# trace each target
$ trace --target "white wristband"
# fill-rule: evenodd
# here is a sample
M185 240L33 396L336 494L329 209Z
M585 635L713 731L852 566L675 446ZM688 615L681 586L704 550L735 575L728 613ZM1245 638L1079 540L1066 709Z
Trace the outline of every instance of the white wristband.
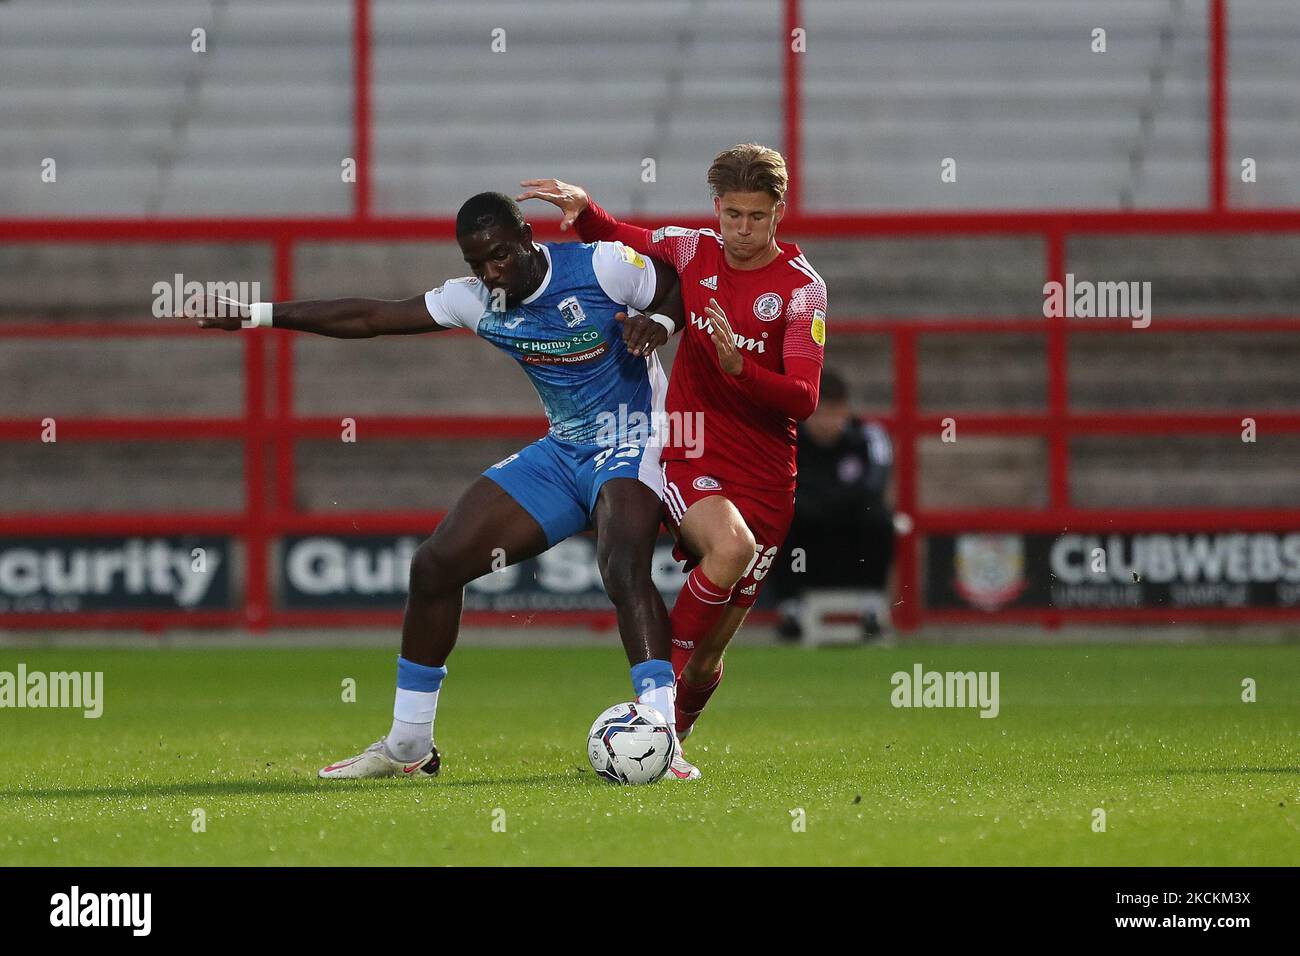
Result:
M250 319L241 321L241 328L272 327L272 303L266 302L255 302L250 305Z
M662 326L670 339L677 330L674 322L669 316L657 313L650 315L651 319Z

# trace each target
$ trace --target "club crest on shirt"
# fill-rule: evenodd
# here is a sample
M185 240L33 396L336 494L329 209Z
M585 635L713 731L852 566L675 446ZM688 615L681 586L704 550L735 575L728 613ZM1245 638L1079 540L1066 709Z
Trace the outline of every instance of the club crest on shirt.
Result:
M778 294L769 292L762 295L754 303L754 314L762 321L772 321L780 315L783 307L783 300Z
M570 296L561 301L557 307L561 314L566 320L567 327L572 328L582 323L586 318L585 313L576 296Z
M693 480L693 486L696 490L703 491L714 491L721 489L720 483L712 477L708 476L699 476Z

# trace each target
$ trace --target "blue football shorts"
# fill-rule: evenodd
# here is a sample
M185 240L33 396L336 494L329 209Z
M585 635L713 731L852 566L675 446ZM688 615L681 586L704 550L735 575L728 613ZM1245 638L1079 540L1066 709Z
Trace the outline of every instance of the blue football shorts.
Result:
M542 526L550 547L588 528L601 487L609 480L624 477L640 480L662 499L662 474L659 461L660 446L652 441L615 446L566 442L549 434L488 468L482 474L497 483Z

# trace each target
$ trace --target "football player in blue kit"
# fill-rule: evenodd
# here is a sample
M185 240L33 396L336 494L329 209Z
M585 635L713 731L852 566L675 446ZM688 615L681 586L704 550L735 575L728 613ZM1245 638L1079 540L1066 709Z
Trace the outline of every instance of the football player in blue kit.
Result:
M252 304L249 318L202 318L199 325L227 329L265 325L345 338L416 334L463 327L514 357L535 386L549 422L547 435L487 469L467 490L413 557L402 633L393 721L390 732L359 755L323 767L318 776L329 779L399 776L427 778L439 772L440 756L434 742L434 721L447 660L457 640L465 584L493 570L537 555L572 535L594 526L600 575L615 609L637 699L672 719L674 686L668 614L650 573L661 518L659 444L652 427L663 406L667 380L652 348L684 323L676 272L616 242L537 244L515 201L500 193L482 193L466 201L456 217L456 238L472 274L407 300L344 299ZM653 321L627 319L627 308L650 314Z

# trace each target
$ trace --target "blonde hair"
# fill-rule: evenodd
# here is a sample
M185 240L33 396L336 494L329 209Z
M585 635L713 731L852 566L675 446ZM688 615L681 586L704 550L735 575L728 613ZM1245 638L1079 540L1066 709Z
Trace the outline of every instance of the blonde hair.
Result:
M751 143L735 145L719 153L708 170L707 181L714 196L719 197L729 192L767 192L779 202L783 199L788 186L788 174L785 161L782 155L774 149Z

